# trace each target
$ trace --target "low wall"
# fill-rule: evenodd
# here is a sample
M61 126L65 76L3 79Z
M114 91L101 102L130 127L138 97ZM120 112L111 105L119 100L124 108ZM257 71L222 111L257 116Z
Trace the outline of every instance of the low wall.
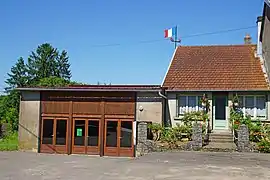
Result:
M144 155L152 152L159 151L167 151L166 147L160 146L157 142L150 140L147 139L147 123L145 122L137 122L137 138L136 153L136 157ZM200 123L194 123L192 130L192 141L188 142L188 143L171 150L194 150L196 151L201 149L203 145L203 140L202 127Z

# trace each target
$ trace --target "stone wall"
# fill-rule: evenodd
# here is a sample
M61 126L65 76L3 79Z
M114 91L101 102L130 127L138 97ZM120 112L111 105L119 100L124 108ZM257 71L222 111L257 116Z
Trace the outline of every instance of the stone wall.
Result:
M246 152L250 151L249 135L249 130L247 126L245 125L240 125L239 129L238 130L238 135L237 148L239 152Z
M189 142L187 149L192 150L200 150L202 148L203 144L202 126L200 123L194 123L192 129L192 140L193 141Z
M40 93L38 92L22 92L20 104L19 125L19 133L18 131L19 137L19 149L22 150L29 150L37 152L38 151L39 133L40 112Z
M136 157L144 155L148 153L156 151L156 145L154 141L150 140L147 139L147 122L137 122L137 138L136 153Z

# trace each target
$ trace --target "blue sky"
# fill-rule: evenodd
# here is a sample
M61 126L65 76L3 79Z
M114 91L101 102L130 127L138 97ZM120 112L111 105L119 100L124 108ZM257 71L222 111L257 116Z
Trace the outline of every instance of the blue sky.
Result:
M47 42L61 50L66 49L69 54L73 79L80 82L95 84L99 81L114 84L160 84L165 74L174 49L173 44L164 39L163 29L178 25L178 36L183 36L251 26L256 26L256 19L262 12L263 0L229 0L225 1L221 0L202 1L196 0L169 0L165 1L149 0L76 0L48 0L44 1L30 0L7 0L1 1L0 10L0 58L1 62L0 71L0 90L5 86L4 82L11 67L21 55L27 60L28 55L40 44ZM244 35L250 33L256 43L257 28L250 29L227 33L182 39L182 45L237 44L242 44ZM152 43L139 43L139 41L160 40ZM97 46L107 44L121 44L117 46Z

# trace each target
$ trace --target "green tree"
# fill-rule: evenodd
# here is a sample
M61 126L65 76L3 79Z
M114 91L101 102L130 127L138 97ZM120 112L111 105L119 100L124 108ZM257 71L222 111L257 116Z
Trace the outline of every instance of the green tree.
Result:
M58 74L57 59L59 55L58 50L54 48L50 45L50 44L46 43L39 46L38 47L35 52L32 52L28 59L28 73L31 80L30 84L36 84L40 79L52 76L57 76Z
M14 88L19 87L34 86L57 87L61 87L71 85L80 84L69 80L71 77L70 65L69 62L69 58L66 51L62 51L60 55L58 50L51 45L47 43L39 45L36 50L32 52L28 59L27 65L22 58L19 58L16 64L11 68L11 72L8 74L9 78L5 81L8 86L6 89L8 94L0 97L0 122L10 123L12 130L17 130L18 128L19 110L20 96L19 92Z
M71 76L70 66L69 59L69 58L66 51L62 51L60 55L57 60L58 70L58 77L60 77L66 80L70 80Z
M28 77L27 72L27 68L22 57L21 56L13 67L12 65L11 72L7 74L9 78L7 78L5 82L8 86L6 89L8 91L9 91L17 87L23 87L27 85L29 80Z
M2 123L6 123L10 124L11 128L11 130L15 131L18 130L19 112L20 96L19 92L15 90L11 90L8 95L2 96L0 99L0 122Z
M37 85L37 86L46 87L64 87L70 85L77 85L81 84L73 81L72 81L57 77L50 77L46 78L40 79Z

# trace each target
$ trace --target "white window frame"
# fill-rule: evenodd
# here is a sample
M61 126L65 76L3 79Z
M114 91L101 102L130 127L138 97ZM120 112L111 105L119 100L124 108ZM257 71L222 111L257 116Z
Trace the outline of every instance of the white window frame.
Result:
M182 95L178 95L177 98L177 104L176 102L177 106L177 112L176 110L177 114L175 115L179 116L183 116L184 114L184 113L189 112L195 112L200 110L200 105L199 107L200 99L199 97L203 97L203 95L186 94L180 94ZM196 102L195 111L187 111L189 110L188 101L188 97L191 96L196 97ZM185 97L185 104L186 104L185 108L186 110L183 114L181 113L180 115L180 97Z
M254 110L254 113L252 117L250 118L255 119L257 119L266 120L267 118L268 111L267 108L268 110L267 105L267 99L266 95L240 95L238 96L243 98L243 100L242 109L244 117L246 117L246 107L245 103L246 103L245 101L246 97L253 97L254 107L253 106ZM265 117L257 117L257 97L264 97L265 99Z

